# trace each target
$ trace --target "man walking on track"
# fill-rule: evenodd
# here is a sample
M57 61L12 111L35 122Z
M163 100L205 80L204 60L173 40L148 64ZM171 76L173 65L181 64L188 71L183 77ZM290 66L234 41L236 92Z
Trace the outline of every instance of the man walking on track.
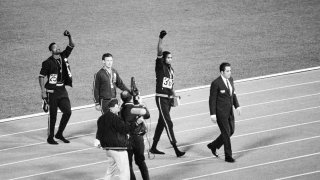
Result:
M48 134L47 142L50 144L58 144L54 139L54 132L57 115L58 106L63 114L60 123L59 128L55 136L55 138L59 139L65 143L69 143L69 141L63 137L63 132L70 118L71 114L71 107L69 98L66 90L65 85L72 86L72 77L69 64L67 59L71 53L74 47L74 44L70 34L67 30L64 32L64 36L67 36L69 40L69 44L64 51L61 52L56 43L51 43L49 46L49 50L53 54L49 58L42 63L42 67L40 71L39 80L41 91L41 96L49 106ZM44 77L48 78L46 84L45 82Z
M211 120L215 123L216 121L221 132L220 136L215 140L206 146L210 149L214 156L218 157L215 149L218 149L224 144L225 160L227 162L236 162L232 157L232 153L230 137L233 135L235 126L233 108L234 106L240 116L241 111L239 105L234 86L233 79L231 76L231 65L228 63L222 63L219 68L221 75L216 79L212 83L210 89L209 105Z
M110 100L116 98L116 87L124 91L129 91L129 90L125 85L119 75L117 71L113 68L112 69L113 62L113 58L112 54L108 53L104 54L103 54L102 58L103 66L94 76L93 87L93 93L95 106L96 110L100 111L103 113L102 114L108 111L108 104Z
M183 156L186 152L181 152L178 148L176 144L177 142L173 130L173 123L170 116L170 111L173 104L173 99L175 95L173 88L174 71L171 66L172 56L170 52L166 51L162 52L162 40L165 36L167 34L166 31L161 31L159 37L157 49L157 56L155 68L156 74L156 96L155 98L157 107L159 111L159 117L155 132L153 139L153 143L151 149L148 151L154 154L164 154L164 152L160 151L156 148L161 135L165 127L169 139L175 151L177 157Z

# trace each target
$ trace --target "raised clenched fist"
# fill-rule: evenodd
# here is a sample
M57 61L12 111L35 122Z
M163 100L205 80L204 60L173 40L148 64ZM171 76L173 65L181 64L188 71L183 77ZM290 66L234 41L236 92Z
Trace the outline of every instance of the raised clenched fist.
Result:
M163 29L160 33L159 38L162 39L165 35L166 37L167 32L164 30Z
M63 34L65 36L70 36L70 32L67 30L65 30Z

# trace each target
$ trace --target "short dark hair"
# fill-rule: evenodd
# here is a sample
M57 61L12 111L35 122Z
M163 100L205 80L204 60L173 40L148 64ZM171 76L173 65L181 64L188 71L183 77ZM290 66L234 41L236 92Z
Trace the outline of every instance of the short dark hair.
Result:
M106 53L102 55L102 60L103 60L107 57L113 57L112 54L108 53Z
M224 72L226 67L230 67L231 65L231 64L227 62L222 62L224 63L221 63L219 68L221 73L222 70Z
M166 59L169 54L172 54L168 51L164 51L163 54L163 59Z
M130 92L126 91L126 92L128 93L124 93L125 91L124 91L122 92L121 92L120 96L123 102L125 103L129 102L132 98L132 94L131 96Z
M49 47L49 51L51 51L52 46L56 44L57 43L53 42L49 45L48 49Z
M118 101L115 97L114 99L111 99L108 103L108 107L111 108L115 106L117 103L118 105Z

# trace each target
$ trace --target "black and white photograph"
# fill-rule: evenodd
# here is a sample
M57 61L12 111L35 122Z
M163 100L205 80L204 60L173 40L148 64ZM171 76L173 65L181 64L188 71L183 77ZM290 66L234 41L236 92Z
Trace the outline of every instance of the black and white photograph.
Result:
M320 180L320 0L98 0L0 0L0 107L0 180L199 180Z

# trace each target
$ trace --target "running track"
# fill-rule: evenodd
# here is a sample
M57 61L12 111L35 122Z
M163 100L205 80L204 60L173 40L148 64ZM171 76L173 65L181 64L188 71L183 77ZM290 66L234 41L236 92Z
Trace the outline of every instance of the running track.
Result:
M218 151L220 158L213 157L210 151L206 146L211 140L219 135L219 128L210 121L208 107L209 86L178 91L183 105L172 109L172 116L176 138L181 149L187 151L186 156L177 159L165 133L164 133L158 146L160 150L164 150L166 154L153 156L146 160L151 178L156 180L187 179L250 179L254 180L273 179L320 179L320 67L312 70L237 81L235 85L242 111L242 116L236 116L236 124L235 133L232 138L232 147L236 163L231 164L224 162L223 147ZM64 135L72 141L69 145L61 143L57 146L48 145L45 141L46 137L47 119L46 115L39 115L0 121L0 179L30 179L34 180L53 179L66 180L70 179L97 180L103 178L105 170L105 151L92 147L96 129L96 121L100 113L95 111L93 106L74 110ZM148 136L151 142L158 117L158 113L152 96L146 96L144 100L151 111L150 130ZM141 179L140 174L136 167L136 178ZM149 144L146 140L146 149Z

